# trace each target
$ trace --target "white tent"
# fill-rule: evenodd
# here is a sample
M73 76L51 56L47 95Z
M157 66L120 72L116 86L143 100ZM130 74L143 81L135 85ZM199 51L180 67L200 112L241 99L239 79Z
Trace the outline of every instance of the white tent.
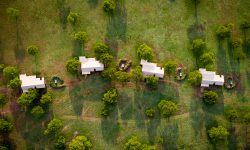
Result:
M22 74L19 76L21 81L22 82L21 87L23 91L23 92L27 92L29 90L27 89L34 88L45 88L45 82L44 78L36 78L36 76L35 75L31 76L27 76L26 74Z
M140 63L142 66L142 73L146 76L151 76L151 75L161 78L165 77L164 76L164 68L159 67L158 68L156 63L147 62L149 61L145 60L142 59Z
M202 75L202 78L201 87L209 87L209 85L218 85L222 86L224 83L224 76L222 75L216 75L216 73L211 71L206 71L206 69L202 68L200 68L199 71Z
M96 60L94 59L96 58L86 58L85 56L81 56L80 55L79 60L81 63L81 70L83 75L90 74L91 72L98 71L103 71L104 69L104 65L98 61Z

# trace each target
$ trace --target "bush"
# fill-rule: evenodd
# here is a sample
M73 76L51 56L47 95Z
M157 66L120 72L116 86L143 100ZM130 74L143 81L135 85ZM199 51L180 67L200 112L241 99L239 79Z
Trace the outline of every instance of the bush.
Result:
M53 95L51 91L47 92L46 94L42 95L41 99L40 100L41 104L46 104L44 105L52 103L53 99Z
M33 103L33 102L38 96L39 95L36 89L29 89L28 92L24 93L22 93L22 95L18 98L17 103L22 106L24 107L29 106Z
M83 31L80 31L74 34L76 35L74 36L75 40L81 43L82 44L83 42L83 44L87 42L88 38L88 34L87 33Z
M216 93L212 91L205 91L202 98L205 103L206 104L211 105L215 104L218 100L218 96L217 93Z
M250 125L250 113L246 113L248 114L245 114L243 120L244 124L248 125L249 123Z
M66 68L68 72L74 75L78 75L79 73L79 68L81 63L80 62L77 58L69 58L71 59L67 60L66 64Z
M28 54L32 55L33 56L37 56L39 53L39 49L37 45L30 45L27 49Z
M155 109L153 108L148 108L145 112L145 113L147 117L152 118L155 116Z
M65 149L66 142L66 138L63 136L58 136L55 141L54 144L55 149Z
M169 61L165 64L164 68L165 72L170 75L171 73L172 75L175 71L177 66L176 62L172 61Z
M128 150L156 150L156 147L154 145L150 145L144 144L139 141L138 137L134 136L132 136L125 144L125 149Z
M104 70L102 73L102 77L106 79L107 80L114 80L115 78L116 68L110 67L105 69Z
M157 77L152 76L148 76L147 78L146 76L146 84L149 88L154 89L156 89L158 85L159 78Z
M142 69L141 66L137 66L136 68L131 71L131 78L135 81L137 82L143 79Z
M8 86L9 87L13 89L16 89L20 87L22 83L20 79L17 77L9 81Z
M216 31L217 36L222 39L227 38L225 37L230 37L231 32L233 25L234 24L230 24L223 26L224 25L219 26Z
M43 117L45 113L44 109L40 106L36 106L32 108L31 113L34 118L39 119Z
M0 133L8 133L12 131L13 127L12 123L7 120L0 118Z
M100 114L104 117L108 116L110 112L108 107L105 103L102 109L101 108L101 113Z
M83 136L77 136L76 138L72 140L69 144L69 150L86 150L84 149L88 150L92 148L93 146L89 139L87 137Z
M106 44L101 42L98 42L94 44L93 48L92 48L95 53L95 54L98 60L99 58L100 60L100 57L104 54L109 54L110 53L110 49L109 48Z
M225 108L224 114L227 119L231 122L235 121L239 116L237 110L233 108L227 108L226 110Z
M79 17L80 17L78 13L70 12L68 16L67 17L67 21L72 24L75 25L76 23L79 19Z
M112 64L113 56L107 53L104 54L100 55L100 62L101 62L106 66L110 64L111 62Z
M198 57L203 53L206 46L206 44L204 40L202 39L194 39L191 44L191 49L196 57Z
M117 89L113 88L109 89L106 93L104 93L102 100L103 100L105 104L113 104L117 103L118 92Z
M177 105L173 102L168 100L161 100L159 104L158 103L158 107L160 111L162 116L168 118L176 113L177 109Z
M200 61L201 67L205 67L206 68L210 66L214 65L215 61L215 56L213 52L207 52L209 53L205 53L200 57Z
M114 0L104 0L103 7L104 11L107 13L112 15L113 14L114 14L116 8L116 4Z
M201 73L197 70L196 71L190 72L188 78L189 83L193 84L191 85L196 85L196 86L201 84L202 77Z
M137 54L140 59L142 59L150 61L153 59L153 52L151 48L147 45L146 44L142 44L138 47L137 52Z
M8 82L13 79L14 79L19 76L19 70L15 67L6 67L5 69L4 67L3 74L3 75L6 81Z
M116 81L124 83L125 82L129 82L130 80L130 74L126 72L118 71L116 72L115 73L115 77Z
M222 127L223 126L219 126L217 127L213 127L208 131L209 137L212 141L213 142L215 143L226 140L228 135L229 135L229 133L226 128Z
M47 127L44 132L45 135L48 135L57 133L59 129L61 129L63 126L62 121L60 119L54 118L48 123Z

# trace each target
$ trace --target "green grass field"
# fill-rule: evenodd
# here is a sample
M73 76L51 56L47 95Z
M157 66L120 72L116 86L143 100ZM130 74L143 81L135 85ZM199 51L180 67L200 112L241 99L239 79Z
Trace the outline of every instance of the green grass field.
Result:
M67 86L66 89L54 90L55 99L49 111L49 115L42 121L34 121L22 112L18 114L13 106L17 98L10 95L12 102L5 107L15 118L16 129L11 134L11 138L15 141L16 149L52 149L53 141L42 134L45 124L53 115L62 119L64 124L62 131L69 141L73 138L75 133L86 135L92 142L95 150L116 150L123 149L124 142L130 136L136 133L144 142L154 144L157 137L164 137L163 149L171 150L176 149L194 150L213 149L212 145L207 138L206 127L215 119L228 128L229 124L223 116L224 106L233 105L243 112L250 112L250 66L249 48L247 58L237 63L231 58L231 50L228 46L228 41L219 41L215 33L217 26L229 23L234 23L232 38L238 37L244 39L244 35L240 29L240 23L244 20L250 20L250 0L201 0L196 13L194 5L188 0L117 0L117 13L112 17L107 16L102 9L102 0L43 0L0 0L0 63L18 66L22 73L32 74L35 70L34 59L25 52L26 47L32 44L37 44L41 50L41 54L38 58L38 71L49 81L50 77L57 75L63 78ZM126 58L132 59L134 66L139 64L139 60L136 56L136 48L140 43L145 42L153 48L154 54L154 61L162 66L168 60L174 60L186 66L188 71L196 69L195 59L189 50L190 42L194 37L204 37L208 48L216 53L216 63L215 70L221 74L230 75L236 73L240 73L238 86L234 90L218 89L220 100L218 104L210 107L204 106L197 95L198 92L185 81L180 83L173 80L159 84L158 90L154 91L149 90L142 84L138 87L130 83L123 86L116 83L105 82L99 74L94 74L80 81L66 72L65 65L66 60L72 56L80 55L95 56L91 48L96 41L105 41L112 49L115 55L115 59ZM158 111L155 118L151 120L145 117L144 111L149 107L157 107L158 102L163 99L170 99L177 102L179 110L176 115L169 120L161 118ZM110 116L106 118L100 117L100 110L103 104L101 100L103 92L113 86L117 86L119 93L119 99ZM218 147L222 149L238 149L245 142L244 129L239 123L235 123L236 129L235 135L229 137L229 145ZM74 33L81 30L88 32L89 40L82 49L73 39ZM20 10L20 16L16 24L8 20L6 10L9 6ZM66 18L70 11L80 13L80 21L74 26L67 23ZM0 91L4 91L6 87L0 83ZM245 33L247 39L250 38L250 31Z

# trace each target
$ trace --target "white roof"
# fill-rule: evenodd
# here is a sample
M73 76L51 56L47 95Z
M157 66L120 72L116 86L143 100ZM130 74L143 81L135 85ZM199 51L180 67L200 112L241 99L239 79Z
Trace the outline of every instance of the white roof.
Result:
M100 71L104 70L104 65L100 62L98 61L94 58L87 58L84 56L80 56L79 59L80 63L81 61L81 66L82 74L90 74L90 72L92 72L96 70L96 71Z
M164 76L164 68L159 67L158 68L156 63L147 62L149 61L145 60L142 59L140 63L142 66L142 70L143 74L147 76L152 75L154 75L158 77L163 78Z
M23 91L23 92L27 92L29 90L27 89L34 88L45 88L45 82L44 78L38 78L34 75L30 76L27 76L26 74L22 74L19 76L21 81L22 81L21 87Z
M216 75L216 73L211 71L206 71L206 69L202 68L200 68L199 71L202 75L202 79L201 86L204 87L209 87L209 85L214 85L212 84L219 85L223 85L224 83L224 76L222 75Z

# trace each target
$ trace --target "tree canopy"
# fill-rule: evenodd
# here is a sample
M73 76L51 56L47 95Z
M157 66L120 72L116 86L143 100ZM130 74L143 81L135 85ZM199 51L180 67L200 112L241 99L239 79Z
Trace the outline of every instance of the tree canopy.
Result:
M116 71L115 74L115 79L116 81L124 83L125 82L129 82L130 80L130 74L126 72L120 71Z
M146 78L146 84L149 88L156 89L158 85L159 79L158 77L153 76L149 76L147 77Z
M245 114L243 120L246 125L250 124L250 113L246 113L248 114Z
M138 57L141 59L147 60L150 61L153 59L153 53L152 48L151 48L147 45L145 43L143 44L142 44L138 47L137 52Z
M173 61L167 61L165 65L164 64L164 69L167 74L169 74L169 75L174 73L176 69L177 65L177 63Z
M80 42L82 44L86 43L88 39L88 34L87 33L83 31L78 31L80 32L75 33L74 37L76 41Z
M155 116L155 109L153 108L149 108L145 110L145 113L147 117L152 118Z
M38 93L36 89L29 89L28 92L24 93L22 93L22 95L18 98L17 103L20 105L25 106L23 107L30 106L34 100L38 97Z
M206 52L208 53L204 53L200 58L200 63L201 67L205 67L206 68L210 66L214 65L215 61L215 56L213 52Z
M226 25L222 25L218 26L217 30L216 31L217 36L222 39L223 39L230 36L232 28L233 28L233 24L230 24Z
M19 71L16 67L8 66L10 67L5 67L3 71L3 75L6 81L8 82L13 79L14 79L19 76Z
M112 64L113 56L107 53L100 55L100 61L106 66L108 66L111 62Z
M104 69L104 71L102 73L102 77L106 79L107 80L114 80L115 78L116 68L112 67L111 67Z
M41 104L47 104L52 103L53 99L53 93L50 91L49 90L46 94L42 95L41 99L40 100Z
M69 144L69 150L88 150L92 148L93 146L89 139L87 137L83 136L78 136L72 140Z
M143 79L142 69L141 66L136 66L133 70L132 68L131 74L131 78L135 81L137 82Z
M40 106L36 106L32 108L31 113L34 118L39 119L43 117L45 113L44 109Z
M12 131L13 127L12 123L5 119L1 118L0 119L0 133L8 133Z
M33 56L37 56L39 53L39 49L37 45L31 45L28 47L27 48L28 55L29 54Z
M158 103L158 107L160 111L162 116L168 118L176 113L177 109L177 105L173 102L168 100L161 100L159 104Z
M235 121L239 116L237 110L234 108L227 108L226 110L225 108L224 114L227 119L231 122Z
M54 134L58 132L58 130L62 128L63 126L63 124L61 120L57 118L53 118L48 124L47 127L44 132L45 135Z
M203 54L205 47L206 49L206 44L204 40L202 39L194 39L191 44L191 49L196 57L198 57L202 54Z
M110 50L108 46L104 43L100 42L96 42L93 46L93 48L92 48L94 51L97 58L98 59L100 59L101 55L105 54L109 54L110 52Z
M18 10L14 8L7 8L6 10L8 17L9 20L14 20L15 22L18 18L20 13L19 10Z
M111 15L114 14L116 8L116 4L114 0L104 0L103 7L103 9L106 13Z
M223 126L219 126L217 127L213 127L208 131L209 137L212 141L212 142L217 143L221 141L222 141L226 140L228 135L229 135L229 133L226 128L222 127Z
M65 149L66 139L64 136L58 136L55 141L54 144L55 149Z
M5 95L0 93L0 108L4 107L5 105L8 101L6 96Z
M205 103L206 104L211 105L215 104L218 100L218 94L216 92L210 91L205 91L202 98Z
M8 86L9 87L13 89L16 89L20 87L22 83L20 79L17 77L9 81Z
M156 150L156 146L152 145L148 145L140 142L137 136L132 136L125 144L125 149L128 150Z
M79 19L80 15L79 14L74 12L70 12L68 16L67 17L67 21L72 24L75 25Z
M189 73L188 80L192 85L199 85L201 83L202 77L201 73L197 70L194 71Z
M104 93L102 100L107 104L113 104L117 103L118 92L117 89L113 88L109 89L106 93Z
M68 72L74 75L78 75L79 71L80 64L81 64L79 60L76 58L69 58L71 59L67 60L66 64L66 68Z
M5 66L4 64L0 64L0 74L2 72Z

